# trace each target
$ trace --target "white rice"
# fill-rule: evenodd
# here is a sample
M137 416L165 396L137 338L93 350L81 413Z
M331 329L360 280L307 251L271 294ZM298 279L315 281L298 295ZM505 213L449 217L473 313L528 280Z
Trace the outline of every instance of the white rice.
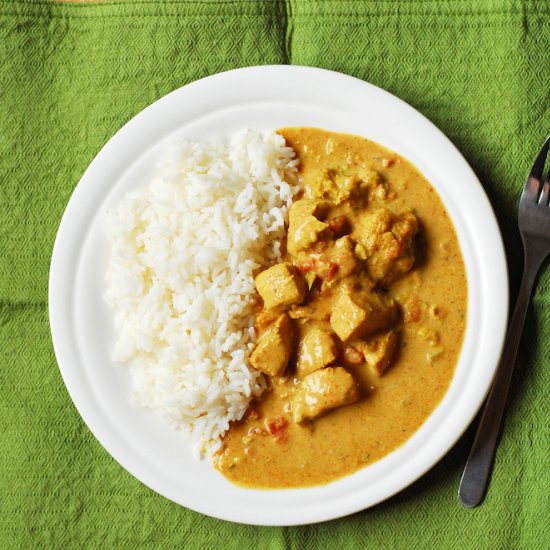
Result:
M107 231L111 247L106 279L107 285L105 299L113 310L116 338L113 359L131 366L134 399L137 404L150 408L176 428L190 432L194 454L214 453L221 445L220 437L229 427L229 423L242 417L251 399L260 395L266 386L262 375L248 365L248 356L254 341L253 319L254 277L260 268L278 261L288 208L296 191L296 162L294 152L278 134L245 131L232 138L228 144L221 141L199 142L184 141L173 145L159 168L160 175L145 188L127 194L114 212L110 213Z

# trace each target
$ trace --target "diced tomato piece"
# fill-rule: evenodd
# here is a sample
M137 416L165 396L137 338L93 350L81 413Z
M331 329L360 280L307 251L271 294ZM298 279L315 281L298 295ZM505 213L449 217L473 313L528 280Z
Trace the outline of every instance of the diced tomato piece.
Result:
M288 422L283 416L277 416L279 417L267 418L265 421L266 428L273 437L277 443L283 443L287 438L286 430L288 426Z
M329 229L336 235L341 235L346 230L347 220L345 216L337 216L327 221Z
M413 295L409 297L404 305L404 322L418 322L421 317L421 304L420 300L417 295Z
M310 260L300 263L295 266L300 272L305 273L306 273L315 269L316 264L314 259L310 259Z
M266 426L270 434L277 435L286 429L288 425L288 421L282 416L277 416L279 417L274 417L266 419Z

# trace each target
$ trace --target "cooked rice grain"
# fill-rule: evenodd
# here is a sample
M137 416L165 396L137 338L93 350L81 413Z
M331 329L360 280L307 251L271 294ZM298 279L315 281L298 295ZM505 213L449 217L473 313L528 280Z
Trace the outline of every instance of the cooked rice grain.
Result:
M260 395L265 387L264 378L247 363L254 340L253 319L254 286L253 277L261 267L278 261L288 208L296 191L296 158L279 134L246 131L234 136L228 144L221 141L201 142L184 141L174 144L159 167L160 175L146 187L127 194L114 212L110 213L107 227L110 249L105 299L113 311L116 337L113 359L131 366L135 402L151 409L176 428L190 431L194 454L213 453L221 446L220 436L229 428L229 423L242 417L251 399Z

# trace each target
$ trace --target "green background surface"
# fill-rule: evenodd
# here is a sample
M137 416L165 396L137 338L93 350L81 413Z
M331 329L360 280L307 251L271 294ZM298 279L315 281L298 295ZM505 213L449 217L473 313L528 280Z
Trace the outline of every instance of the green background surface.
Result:
M64 387L52 349L47 312L47 288L50 257L57 227L72 190L96 153L123 124L157 98L189 82L223 70L250 65L287 63L323 67L350 74L375 84L406 100L440 127L461 150L478 175L494 207L504 235L514 297L521 271L522 253L515 220L519 194L532 159L550 129L550 3L540 1L311 1L136 1L73 5L0 0L0 548L148 547L153 548L456 548L541 549L550 547L549 450L550 398L550 275L548 268L541 276L529 315L508 403L506 423L488 496L482 507L467 511L458 504L456 491L472 436L471 429L443 460L407 490L372 509L336 521L295 528L264 528L230 524L189 511L152 492L120 467L96 441L81 420Z

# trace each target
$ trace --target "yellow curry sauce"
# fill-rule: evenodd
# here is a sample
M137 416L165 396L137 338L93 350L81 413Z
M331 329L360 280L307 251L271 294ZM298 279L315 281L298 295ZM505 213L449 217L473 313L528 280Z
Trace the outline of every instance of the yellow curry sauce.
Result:
M327 483L378 460L405 442L422 424L438 404L449 386L461 347L466 322L467 286L463 261L453 225L439 197L425 178L404 158L365 138L310 128L289 128L278 131L299 156L303 192L293 201L285 261L256 278L256 285L265 303L257 315L258 347L265 341L270 349L256 351L251 357L252 364L270 375L269 388L258 402L254 402L243 420L232 425L216 458L216 466L232 483L255 488L303 487ZM275 284L269 273L296 283L284 297L269 293ZM333 384L332 402L327 402L319 409L315 392L327 381ZM362 320L361 330L348 322L356 316L348 307L368 310L372 322ZM319 366L304 351L310 343L318 351L326 336ZM387 234L379 233L375 245L372 236L386 222Z

